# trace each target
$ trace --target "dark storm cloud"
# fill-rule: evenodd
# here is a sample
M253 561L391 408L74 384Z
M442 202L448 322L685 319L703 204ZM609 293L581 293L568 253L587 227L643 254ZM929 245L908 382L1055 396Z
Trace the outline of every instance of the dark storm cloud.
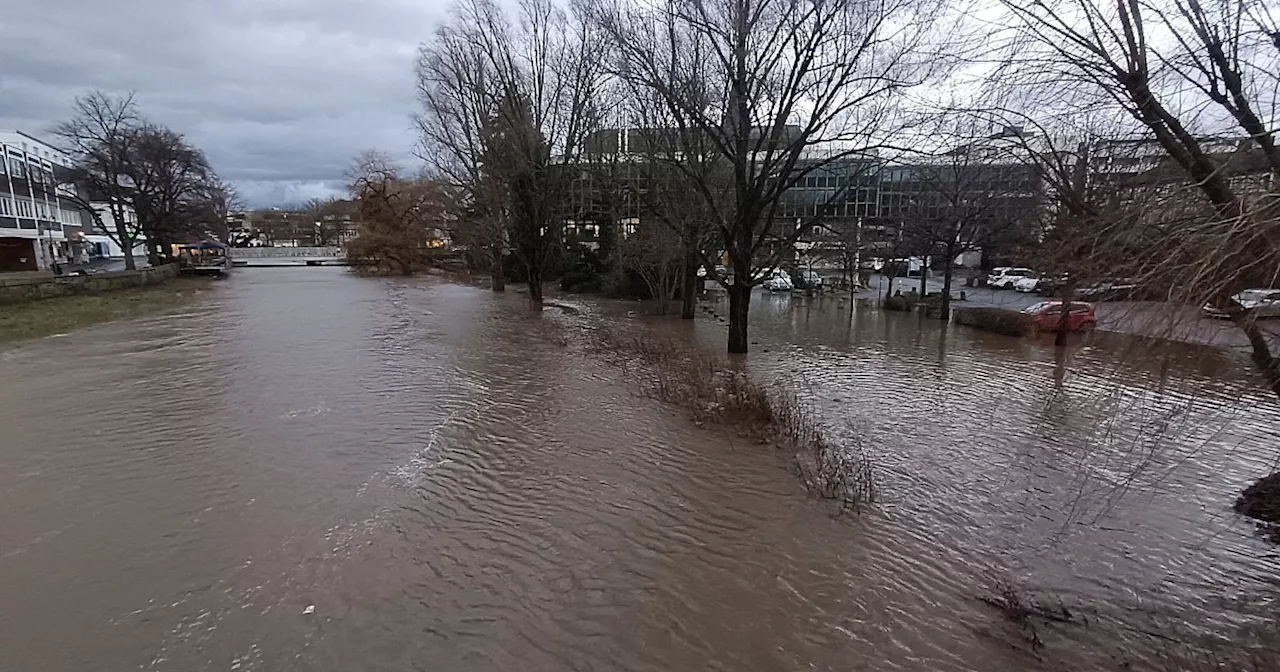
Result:
M444 2L405 0L50 0L10 4L0 16L0 129L19 129L40 136L54 123L68 116L73 97L95 88L114 93L134 91L144 114L183 133L207 152L216 169L254 205L272 205L325 195L341 188L344 171L356 154L366 149L380 149L408 159L413 140L408 119L414 108L413 60L417 44L429 36Z

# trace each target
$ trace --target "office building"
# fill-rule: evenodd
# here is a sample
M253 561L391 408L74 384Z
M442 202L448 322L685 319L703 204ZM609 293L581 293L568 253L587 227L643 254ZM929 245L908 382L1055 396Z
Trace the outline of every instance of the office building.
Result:
M66 197L75 193L69 178L71 165L69 159L50 144L20 131L0 131L0 271L34 271L52 268L56 264L68 263L82 254L81 243L88 217Z

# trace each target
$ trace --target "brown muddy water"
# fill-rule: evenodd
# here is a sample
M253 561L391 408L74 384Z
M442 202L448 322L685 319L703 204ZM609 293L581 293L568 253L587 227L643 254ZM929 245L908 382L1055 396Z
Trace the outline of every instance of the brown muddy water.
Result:
M1180 643L1253 645L1274 628L1280 557L1229 509L1240 488L1271 468L1277 454L1277 403L1256 392L1241 362L1209 351L1100 339L1077 344L1061 367L1051 347L861 308L781 297L757 297L750 372L758 381L800 389L831 434L872 454L883 500L871 513L849 519L807 496L776 454L721 430L693 428L679 410L640 397L579 335L593 325L669 334L723 348L724 326L708 315L692 324L641 318L622 306L571 300L579 312L525 313L519 298L431 280L365 280L332 268L240 271L187 312L103 326L0 350L0 671L195 670L975 670L1152 668ZM1037 626L1041 648L983 601L1001 581L1061 599L1074 623Z

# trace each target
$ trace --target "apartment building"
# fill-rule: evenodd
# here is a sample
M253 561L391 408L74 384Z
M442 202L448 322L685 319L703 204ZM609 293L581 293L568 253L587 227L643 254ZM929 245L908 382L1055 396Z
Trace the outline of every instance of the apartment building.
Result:
M41 270L72 261L83 253L82 242L88 216L66 198L74 193L75 188L68 179L71 166L70 160L53 146L31 135L18 131L0 131L0 272Z

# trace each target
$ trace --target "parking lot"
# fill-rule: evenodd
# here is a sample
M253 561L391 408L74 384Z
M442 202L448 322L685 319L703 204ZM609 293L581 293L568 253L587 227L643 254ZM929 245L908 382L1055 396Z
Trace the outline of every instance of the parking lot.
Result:
M1205 318L1197 307L1150 301L1094 301L1099 330L1148 336L1247 351L1249 346L1242 332L1229 321ZM962 279L955 279L952 286L953 306L997 307L1018 311L1048 298L1034 293L966 286ZM869 289L854 294L857 299L874 300L889 295L889 277L872 275ZM893 279L893 292L919 290L921 280L917 277L898 277ZM1273 347L1280 346L1280 319L1262 322L1265 331L1272 336ZM930 276L926 282L927 293L942 292L942 278Z

